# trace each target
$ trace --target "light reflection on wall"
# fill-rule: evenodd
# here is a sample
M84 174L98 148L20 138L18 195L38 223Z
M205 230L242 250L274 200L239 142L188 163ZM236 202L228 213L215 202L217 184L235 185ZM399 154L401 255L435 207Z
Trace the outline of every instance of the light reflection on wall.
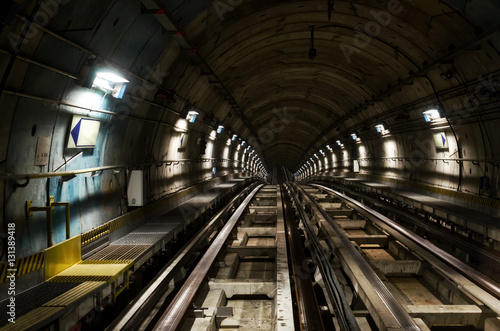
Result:
M349 155L348 151L344 150L342 153L343 166L346 167L350 166L349 165Z
M388 139L384 141L383 148L383 154L387 157L396 157L398 156L397 145L395 140L393 139ZM398 168L398 162L393 162L393 160L391 159L387 159L385 163L385 168Z
M237 168L239 163L238 160L239 160L238 156L239 152L239 148L236 152L235 150L233 161L234 159L234 167Z
M78 88L68 94L67 101L72 104L87 108L94 109L107 109L107 102L104 93L98 93L90 89L82 88ZM80 115L88 115L88 110L80 110L76 108L71 107L72 113Z

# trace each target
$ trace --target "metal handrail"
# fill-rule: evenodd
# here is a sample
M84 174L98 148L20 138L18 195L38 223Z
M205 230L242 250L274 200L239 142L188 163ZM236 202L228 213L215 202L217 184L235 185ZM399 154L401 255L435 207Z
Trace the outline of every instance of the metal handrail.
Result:
M395 156L391 157L371 157L363 158L347 159L339 161L333 161L328 163L336 164L353 161L353 160L364 161L388 160L401 160L410 161L411 158L418 160L436 161L440 161L471 162L478 162L485 163L483 162L494 163L500 163L500 159L484 159L462 158L438 158L416 157L412 157L406 156L404 157Z
M127 165L114 165L90 168L82 169L71 171L59 171L42 173L20 174L0 174L0 180L24 180L55 177L69 176L100 171L116 169L133 168L156 165L159 164L165 164L169 165L175 163L183 162L184 163L207 162L226 162L245 163L238 160L225 159L217 158L202 158L200 159L190 159L168 160L144 163L131 164Z

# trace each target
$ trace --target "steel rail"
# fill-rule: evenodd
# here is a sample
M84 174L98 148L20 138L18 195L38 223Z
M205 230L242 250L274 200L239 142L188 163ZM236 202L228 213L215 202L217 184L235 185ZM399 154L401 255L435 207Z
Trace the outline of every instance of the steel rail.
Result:
M489 259L491 263L496 263L500 265L500 257L488 251L482 250L481 248L463 240L448 232L444 231L437 227L427 223L419 218L394 207L384 204L378 200L362 193L357 192L351 189L342 188L343 191L355 195L362 197L364 201L367 201L377 207L382 208L399 217L406 221L408 221L415 225L423 228L434 235L437 235L441 238L445 237L446 241L462 248L462 249L471 253L479 255L483 258ZM328 185L339 186L334 184L317 181L318 185Z
M289 195L286 190L282 188L281 193L281 198L283 202L283 209L286 227L286 231L293 272L296 297L299 315L299 323L301 331L319 331L324 330L321 315L315 294L310 274L306 267L302 264L306 260L303 246L297 228L295 221L295 214L291 204L291 200Z
M361 255L357 249L353 246L348 238L320 205L317 201L314 200L308 192L301 190L318 209L332 227L335 233L367 279L369 279L371 284L378 295L399 324L403 330L421 330L419 328L413 319L399 302L392 294L365 259Z
M362 210L368 213L408 238L414 243L425 250L427 252L445 262L452 267L464 277L479 284L484 288L488 289L489 293L484 290L485 295L491 295L492 292L496 297L496 299L500 298L500 284L492 280L488 277L478 272L473 268L438 247L430 242L424 239L378 212L364 205L356 200L345 195L340 192L324 186L316 184L311 184L313 186L334 194L351 203ZM483 302L496 313L500 315L500 307L494 305L490 305L489 302Z
M230 212L231 208L235 207L248 192L252 190L256 184L252 184L236 196L221 210L211 218L207 225L198 232L195 237L186 244L158 274L125 309L113 322L105 331L132 330L137 329L144 319L159 301L165 292L168 285L175 276L178 271L191 259L193 255L199 248L199 243L211 234L217 223L221 223L224 217Z
M360 331L360 328L342 290L342 288L325 253L323 248L319 241L308 217L300 202L292 185L286 183L286 186L290 191L297 210L302 220L311 243L316 257L316 263L323 277L326 290L336 312L336 316L342 331Z
M152 330L154 331L167 330L175 330L179 328L187 310L189 308L215 259L226 241L237 222L250 202L263 185L262 183L252 191L238 207L214 240L177 294Z

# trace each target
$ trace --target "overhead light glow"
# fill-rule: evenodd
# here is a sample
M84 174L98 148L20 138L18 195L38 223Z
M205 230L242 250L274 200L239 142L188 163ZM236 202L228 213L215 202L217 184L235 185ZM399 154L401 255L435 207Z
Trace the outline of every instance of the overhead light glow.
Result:
M176 121L176 122L174 126L174 130L177 132L185 133L188 132L188 123L186 119L180 118Z
M355 140L358 138L356 133L352 133L351 136L352 139Z
M224 128L224 126L223 125L219 125L217 128L217 133L220 134Z
M232 139L234 142L236 140L237 136L236 134L233 134Z
M342 144L340 140L337 140L336 142L338 146L341 146Z

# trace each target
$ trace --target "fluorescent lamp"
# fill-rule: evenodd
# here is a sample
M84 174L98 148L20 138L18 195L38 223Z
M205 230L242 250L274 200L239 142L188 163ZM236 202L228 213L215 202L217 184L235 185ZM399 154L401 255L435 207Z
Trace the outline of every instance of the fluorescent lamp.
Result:
M384 124L377 124L375 127L378 133L383 133L385 130Z
M102 72L98 72L95 77L93 82L93 86L96 86L103 89L107 91L111 91L112 96L119 99L123 97L126 88L126 84L130 81L116 74L111 72L104 71Z
M212 130L209 136L210 141L211 140L215 140L216 138L216 131L214 130Z
M237 136L235 133L232 137L232 140L235 141L237 137Z
M358 138L356 133L352 133L351 136L352 139L355 140Z
M126 79L114 73L110 72L98 72L95 76L113 83L127 83L130 82Z
M224 128L224 126L220 125L217 127L217 133L220 134Z
M106 80L96 76L96 77L93 82L93 86L96 86L106 90L111 91L113 90L113 88L110 83L110 82Z
M430 109L423 112L422 115L423 115L426 122L431 122L437 119L440 119L441 117L439 110L434 108L435 109Z
M226 143L227 146L230 146L231 145L231 141L233 141L229 138Z
M187 115L186 118L190 123L194 123L196 119L196 118L199 113L193 110L190 110Z
M342 144L340 140L337 140L336 142L338 146L341 146Z

